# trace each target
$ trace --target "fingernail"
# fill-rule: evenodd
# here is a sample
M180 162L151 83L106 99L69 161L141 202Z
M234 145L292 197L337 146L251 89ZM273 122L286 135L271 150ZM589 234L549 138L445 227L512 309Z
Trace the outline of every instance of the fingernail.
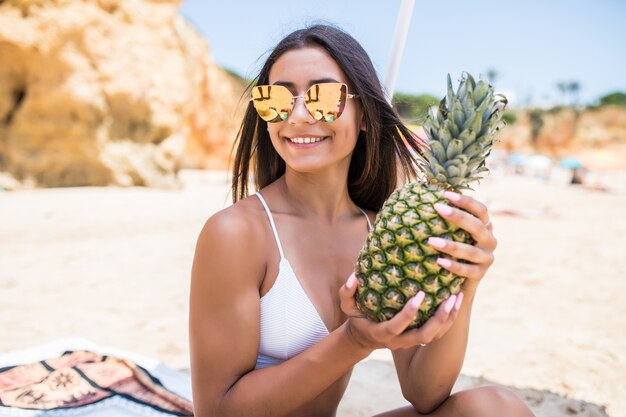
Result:
M345 287L346 285L346 288L350 289L354 286L356 279L355 275L356 274L352 273L346 282Z
M425 292L421 291L417 293L417 295L413 297L410 301L411 305L411 307L416 309L419 308L419 307L423 301L425 296Z
M454 307L457 311L460 309L463 299L464 296L462 292L457 295L457 300Z
M451 295L446 301L444 307L444 311L449 314L455 304L456 298L456 296L455 295Z
M440 203L435 203L434 206L435 209L439 214L444 215L449 215L452 213L452 209L450 206Z
M437 263L443 267L448 268L452 265L452 261L450 259L446 258L437 258Z
M444 239L436 237L430 237L428 240L429 245L430 245L437 248L441 248L445 247L446 243Z
M457 193L449 191L445 191L447 192L444 192L444 196L448 199L452 201L456 202L460 201L461 197L461 195Z

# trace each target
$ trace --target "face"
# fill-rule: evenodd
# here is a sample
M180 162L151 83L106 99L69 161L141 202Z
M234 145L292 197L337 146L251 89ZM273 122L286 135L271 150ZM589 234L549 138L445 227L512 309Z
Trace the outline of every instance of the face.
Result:
M364 126L363 115L357 98L346 99L345 109L339 118L331 122L318 121L307 111L302 98L297 98L291 114L285 120L268 124L268 129L273 146L285 162L288 168L300 172L314 172L332 167L343 167L347 170L360 131ZM285 52L274 64L269 72L269 84L285 85L294 96L303 96L312 84L323 82L348 83L348 93L353 94L347 78L337 63L320 47L306 47Z

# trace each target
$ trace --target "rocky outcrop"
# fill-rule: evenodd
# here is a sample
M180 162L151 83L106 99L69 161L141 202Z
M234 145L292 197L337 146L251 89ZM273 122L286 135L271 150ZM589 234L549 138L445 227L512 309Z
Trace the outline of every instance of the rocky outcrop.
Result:
M0 0L0 169L23 183L43 186L118 185L139 185L170 187L178 185L176 173L182 165L219 169L225 169L238 122L236 108L242 89L241 85L213 63L206 43L196 31L178 15L179 0Z
M626 108L611 106L607 106L601 108L584 112L580 116L577 125L574 141L582 146L597 147L609 147L616 144L626 144Z
M510 152L531 153L540 153L554 157L562 157L570 155L583 155L593 153L614 154L610 165L616 167L626 168L626 108L609 106L596 109L576 110L569 108L546 110L524 110L516 113L517 121L506 127L503 131L497 146Z

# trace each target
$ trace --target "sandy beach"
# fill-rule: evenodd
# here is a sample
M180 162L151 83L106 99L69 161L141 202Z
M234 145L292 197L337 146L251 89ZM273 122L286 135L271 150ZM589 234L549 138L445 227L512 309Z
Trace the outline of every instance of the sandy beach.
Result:
M495 232L499 242L495 264L483 281L475 302L470 341L459 388L489 381L520 390L538 416L626 416L624 380L626 373L626 267L624 237L626 233L626 191L605 192L558 182L494 172L478 186L476 195L490 206ZM157 358L176 369L189 368L187 326L189 276L196 238L206 218L229 203L227 175L220 172L185 171L180 174L186 187L177 191L140 188L64 188L0 193L0 352L30 347L57 339L80 336L99 343ZM339 416L360 416L402 403L388 352L377 351L356 368ZM615 181L625 181L622 174Z

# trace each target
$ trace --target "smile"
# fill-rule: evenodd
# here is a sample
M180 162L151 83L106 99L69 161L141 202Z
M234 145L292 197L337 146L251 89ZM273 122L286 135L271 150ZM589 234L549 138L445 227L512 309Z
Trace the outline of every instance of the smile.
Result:
M320 142L327 138L325 137L299 137L295 138L286 138L293 143L300 144L302 144L315 143Z

